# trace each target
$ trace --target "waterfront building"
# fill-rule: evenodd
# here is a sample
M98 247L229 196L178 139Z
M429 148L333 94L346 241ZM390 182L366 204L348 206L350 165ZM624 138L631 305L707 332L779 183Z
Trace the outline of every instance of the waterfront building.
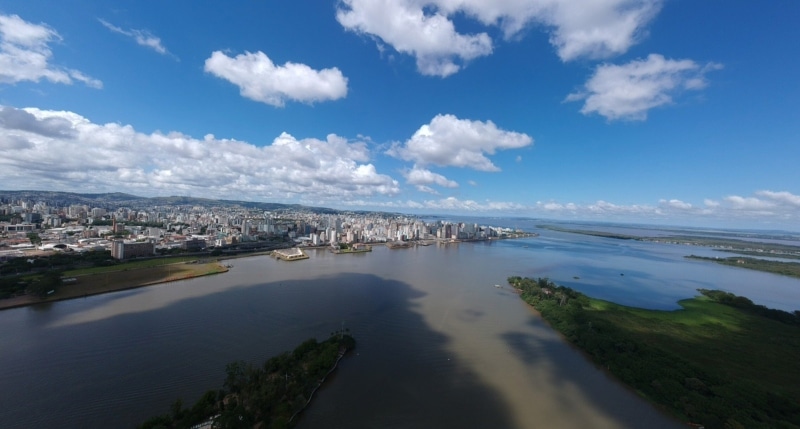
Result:
M121 260L137 257L150 256L154 255L155 251L154 243L149 241L145 242L126 242L122 240L113 240L111 248L111 253L113 258Z
M190 251L199 251L205 249L206 245L206 241L202 239L196 238L191 238L193 239L186 240L181 243L180 247L185 250Z

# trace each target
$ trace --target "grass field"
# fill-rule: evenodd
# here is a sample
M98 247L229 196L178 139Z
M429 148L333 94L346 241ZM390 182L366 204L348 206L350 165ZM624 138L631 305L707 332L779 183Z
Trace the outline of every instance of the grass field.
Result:
M55 293L44 298L40 298L30 295L0 300L0 309L87 296L156 284L227 272L228 268L215 261L204 263L175 263L175 258L171 258L173 263L165 265L131 263L112 267L101 268L119 268L115 270L104 270L97 273L77 275L71 272L65 273L63 277L76 277L76 282L72 284L66 284L58 288ZM189 258L193 262L197 258ZM147 263L156 261L140 261Z
M71 277L121 271L126 271L143 268L150 268L173 264L195 261L199 258L195 256L183 256L179 257L161 258L126 262L108 266L84 268L67 271L63 273L63 277Z

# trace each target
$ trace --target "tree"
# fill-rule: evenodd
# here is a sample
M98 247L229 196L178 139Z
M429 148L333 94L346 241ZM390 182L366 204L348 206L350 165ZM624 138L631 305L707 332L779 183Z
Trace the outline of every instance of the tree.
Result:
M50 291L55 291L61 284L61 271L49 271L41 276L39 280L32 283L28 289L30 293L39 297L44 297L48 295Z
M186 411L183 408L183 404L182 399L177 399L171 406L171 413L172 419L178 421L182 419Z
M38 234L39 233L32 232L27 234L27 239L28 237L32 244L37 245L41 245L42 241L42 240Z
M245 375L247 370L247 364L243 361L236 361L226 365L226 372L227 376L224 385L230 392L235 393L239 392L246 383L246 379Z

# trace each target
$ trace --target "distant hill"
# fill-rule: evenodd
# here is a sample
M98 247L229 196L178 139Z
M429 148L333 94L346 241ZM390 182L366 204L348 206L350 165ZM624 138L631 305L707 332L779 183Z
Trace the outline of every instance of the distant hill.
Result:
M338 214L339 210L321 207L312 207L295 204L282 204L278 203L211 199L182 196L158 197L144 197L123 193L79 193L29 190L11 191L0 190L0 198L7 201L14 201L22 199L36 202L42 201L55 206L66 206L76 204L83 204L93 207L100 207L108 209L115 209L119 207L128 207L132 208L143 207L184 205L210 207L229 207L238 206L246 208L271 211L280 210L304 210L319 213Z

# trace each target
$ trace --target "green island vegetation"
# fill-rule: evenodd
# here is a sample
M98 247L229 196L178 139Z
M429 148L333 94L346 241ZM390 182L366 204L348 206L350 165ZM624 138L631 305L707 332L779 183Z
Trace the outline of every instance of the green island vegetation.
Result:
M152 417L138 427L144 429L190 428L213 419L213 428L249 428L258 427L263 429L292 427L300 413L310 402L314 394L347 351L355 348L355 341L353 337L343 332L332 333L326 341L319 342L315 339L309 339L290 352L285 352L268 360L260 368L240 361L226 365L226 378L222 389L208 391L191 407L185 408L180 398L171 405L170 413Z
M700 289L701 296L678 302L684 309L673 311L661 311L632 308L589 297L564 286L558 286L546 278L537 279L510 277L508 282L521 292L521 298L534 307L549 324L585 353L598 366L607 370L642 396L682 421L708 428L800 428L800 373L797 369L797 358L800 354L800 312L791 313L767 308L744 298L726 292Z
M784 253L772 252L766 253L762 251L735 250L716 249L717 251L733 253L747 256L764 257L768 257L786 259L800 259L800 253Z
M775 243L759 242L728 238L702 237L675 235L677 236L655 237L650 237L642 238L642 240L656 242L675 244L692 245L710 247L734 253L747 252L756 252L761 256L778 256L782 257L791 256L800 256L800 247L794 245Z
M728 257L724 258L710 257L706 257L690 255L685 257L691 259L715 262L719 264L750 269L794 277L800 278L800 262L788 262L746 257Z

